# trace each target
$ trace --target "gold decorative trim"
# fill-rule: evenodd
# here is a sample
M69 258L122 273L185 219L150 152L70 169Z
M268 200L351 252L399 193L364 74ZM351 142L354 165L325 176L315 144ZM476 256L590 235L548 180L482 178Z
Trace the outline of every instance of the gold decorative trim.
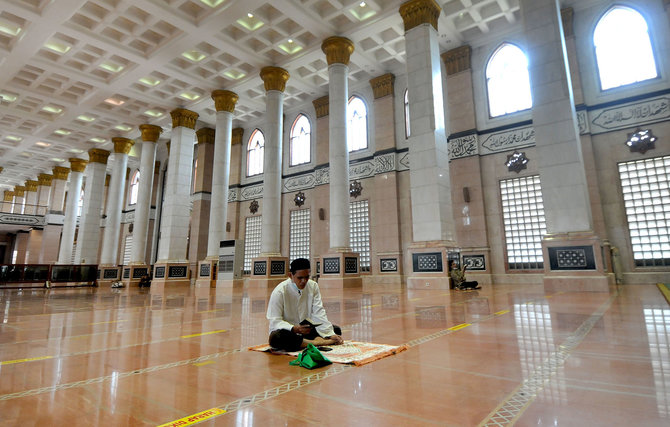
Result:
M138 127L141 132L141 137L143 141L150 142L157 142L163 130L160 126L148 124L143 124Z
M38 177L38 182L40 186L50 186L52 185L53 175L49 174L39 174Z
M55 166L57 167L54 167L52 172L53 174L53 178L56 179L63 180L67 180L70 170L70 168L59 166Z
M225 111L233 113L237 102L240 97L235 93L230 91L224 90L216 90L212 92L211 96L215 103L215 107L216 111Z
M110 151L95 148L88 150L89 158L89 163L96 163L107 164L108 158L111 154Z
M564 37L574 37L574 33L573 20L574 12L573 8L570 7L561 9L561 17L563 28L564 33ZM666 3L667 6L667 0Z
M186 127L191 129L195 129L196 121L200 114L181 108L177 108L170 112L172 118L172 122L173 128L180 127Z
M259 75L264 82L264 87L266 91L275 90L279 91L284 92L286 83L290 77L290 74L285 70L280 67L268 66L262 68Z
M442 59L445 64L447 75L452 75L471 69L471 53L472 49L469 45L465 45L450 50L441 55Z
M26 188L23 186L15 186L14 189L14 193L15 197L24 197Z
M336 63L340 63L345 65L349 64L351 54L354 52L354 45L352 41L346 38L337 36L331 36L324 40L321 47L322 51L326 54L327 62L329 66Z
M88 163L86 160L77 158L70 158L69 161L71 166L71 170L75 172L84 172L85 168Z
M32 180L28 180L25 182L25 186L27 191L36 192L37 190L37 186L39 185L39 181Z
M4 193L4 201L7 202L12 202L14 197L14 192L9 190L5 190Z
M377 99L390 95L394 95L394 83L395 77L392 73L389 73L376 77L370 80L370 83L373 90L374 98Z
M128 154L131 148L135 144L134 140L122 137L112 137L112 141L114 145L114 152L119 153Z
M243 136L244 130L243 128L233 128L231 134L231 145L241 144Z
M329 96L326 96L316 99L312 102L314 106L316 113L316 117L319 118L324 117L329 115Z
M215 137L215 130L209 127L205 127L198 130L196 133L198 144L213 144Z
M440 6L433 0L412 0L400 5L399 12L403 19L405 32L406 32L422 24L429 23L437 32L438 28L438 19L441 12Z

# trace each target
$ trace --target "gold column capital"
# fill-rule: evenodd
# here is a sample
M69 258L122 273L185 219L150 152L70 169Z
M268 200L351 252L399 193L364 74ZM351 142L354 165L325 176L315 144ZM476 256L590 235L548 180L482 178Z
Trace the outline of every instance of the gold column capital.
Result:
M71 170L75 172L84 172L85 168L88 163L86 160L78 158L70 158L69 161L71 166Z
M39 182L35 180L27 180L25 183L26 191L32 192L36 192L37 191L37 187L39 184Z
M26 188L23 186L15 186L14 189L14 193L16 197L24 197L25 192Z
M51 186L53 178L53 175L49 174L39 174L38 177L38 182L40 186Z
M231 134L231 145L241 144L244 131L244 129L242 128L233 128Z
M67 180L70 170L70 168L58 166L57 166L55 167L54 167L52 172L53 174L53 178L56 179L63 180Z
M214 90L211 95L211 96L215 103L215 107L216 111L225 111L233 113L237 102L240 97L235 93L230 91L224 90Z
M374 98L376 99L384 97L384 96L393 95L394 91L394 83L395 77L392 73L389 73L376 77L370 80L370 83L373 90Z
M447 75L452 75L466 70L471 69L471 47L468 45L464 45L450 50L440 56L445 64Z
M127 155L134 144L134 140L128 138L120 137L112 137L112 141L114 145L114 153L122 153Z
M574 33L573 20L574 10L570 7L560 9L564 35L564 37L574 37ZM666 0L666 7L669 1Z
M108 158L111 153L109 151L96 148L93 148L88 151L89 157L89 162L96 163L107 164Z
M211 128L207 127L198 130L196 133L198 144L212 144L214 143L215 135L215 130Z
M173 128L180 127L186 127L191 129L195 129L195 125L199 114L192 111L181 108L177 108L170 112L172 118L172 122Z
M406 32L424 23L429 23L437 32L438 28L438 19L441 12L441 9L435 0L410 0L400 6L399 11L404 23L404 28Z
M312 102L316 112L316 117L319 118L324 117L329 115L329 96L325 96L320 98L316 99Z
M327 62L329 66L335 63L340 63L345 65L349 64L350 57L354 50L354 45L352 41L346 38L338 36L332 36L325 39L322 43L321 49L326 54Z
M279 67L268 66L262 68L259 75L264 82L265 91L276 90L283 92L285 89L285 85L291 75L285 70Z
M161 133L162 133L163 129L159 126L148 124L143 124L138 127L141 132L141 137L143 141L152 142L157 142Z
M4 201L7 202L12 202L14 197L14 191L6 190L4 192Z

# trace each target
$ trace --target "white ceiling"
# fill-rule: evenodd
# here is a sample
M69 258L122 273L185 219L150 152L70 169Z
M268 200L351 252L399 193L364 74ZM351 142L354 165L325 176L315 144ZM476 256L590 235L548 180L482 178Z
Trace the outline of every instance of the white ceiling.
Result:
M355 50L350 63L350 86L354 87L387 72L405 73L405 48L403 23L397 9L407 0L367 0L364 7L354 0L0 0L0 166L5 169L0 175L0 190L10 189L51 170L57 165L69 167L69 157L89 158L85 152L94 147L112 150L111 136L139 138L138 124L149 123L163 126L162 142L169 139L171 125L170 110L181 107L200 113L197 129L204 126L214 127L216 113L210 93L218 89L232 90L240 96L234 115L234 128L257 123L265 111L265 92L258 72L263 66L273 65L285 68L291 75L284 94L284 108L288 110L328 94L328 70L321 44L325 38L335 35L345 36L354 42ZM437 0L443 11L439 20L440 50L445 51L519 23L519 0ZM185 58L182 53L196 50L205 57L198 61ZM282 49L282 45L301 48L291 54ZM110 98L124 103L116 106L105 101ZM105 142L94 142L92 138L102 138ZM163 115L154 118L148 111ZM131 157L131 166L138 161ZM130 130L118 129L119 124Z

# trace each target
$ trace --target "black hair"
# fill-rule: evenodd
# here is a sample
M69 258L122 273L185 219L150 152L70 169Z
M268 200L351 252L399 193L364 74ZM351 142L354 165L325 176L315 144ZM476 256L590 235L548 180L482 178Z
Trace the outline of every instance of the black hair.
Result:
M291 274L294 274L299 270L311 269L310 261L308 259L302 258L296 258L291 262L290 266L290 270Z

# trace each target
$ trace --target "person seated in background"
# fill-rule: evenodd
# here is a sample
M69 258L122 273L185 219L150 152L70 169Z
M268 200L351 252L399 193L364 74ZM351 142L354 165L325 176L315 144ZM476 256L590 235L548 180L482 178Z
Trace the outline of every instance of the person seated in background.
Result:
M289 278L278 284L273 291L271 295L266 316L269 321L269 343L272 348L288 351L295 351L306 347L309 343L318 346L335 345L342 344L341 329L330 322L323 307L319 286L315 281L309 279L311 266L309 260L304 258L296 258L290 265Z
M151 281L148 274L146 274L142 276L138 284L139 287L150 287L151 283Z
M481 286L479 286L477 281L466 281L465 276L466 265L463 265L462 269L459 269L457 264L455 260L451 260L449 266L450 271L450 275L454 283L455 288L460 290L469 289L481 289Z

